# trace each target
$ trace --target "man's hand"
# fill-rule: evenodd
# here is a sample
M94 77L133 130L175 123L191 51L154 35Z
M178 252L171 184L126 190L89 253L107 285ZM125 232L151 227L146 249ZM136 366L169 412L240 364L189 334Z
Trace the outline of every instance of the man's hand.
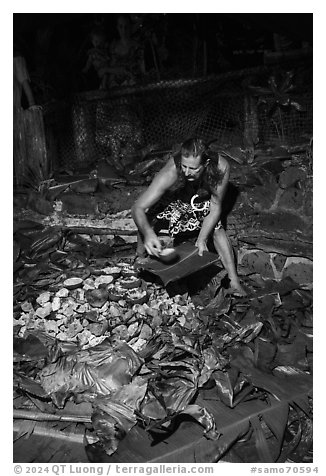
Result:
M162 250L162 245L160 241L154 231L153 231L146 236L145 235L144 244L145 248L148 253L148 254L153 255L157 257L159 257L159 255Z
M203 251L208 251L207 244L206 246L206 241L198 240L197 240L195 244L196 247L197 245L198 251L198 255L201 256L203 255Z

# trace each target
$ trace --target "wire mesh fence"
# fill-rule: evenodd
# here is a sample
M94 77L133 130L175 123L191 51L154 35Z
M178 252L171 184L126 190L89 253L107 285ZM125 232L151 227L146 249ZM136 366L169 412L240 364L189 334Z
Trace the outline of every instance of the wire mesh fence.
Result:
M45 108L44 117L47 141L53 168L65 166L74 169L90 166L101 158L117 160L123 155L136 154L142 147L149 146L161 148L169 147L192 136L197 136L208 142L215 141L223 147L230 145L236 145L241 147L262 146L277 142L290 144L306 140L312 136L312 66L308 63L303 64L289 65L293 73L290 78L285 75L289 68L278 69L276 75L273 67L262 66L198 79L180 79L149 84L141 86L118 88L107 92L94 91L77 94L65 101L54 103ZM275 75L274 88L269 80Z

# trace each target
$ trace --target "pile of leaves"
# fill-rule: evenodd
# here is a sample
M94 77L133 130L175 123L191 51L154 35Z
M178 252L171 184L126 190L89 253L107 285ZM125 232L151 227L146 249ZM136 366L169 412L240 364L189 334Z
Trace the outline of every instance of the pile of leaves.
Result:
M266 280L255 274L244 275L243 280L250 291L248 297L240 299L230 296L221 285L209 285L201 289L197 280L187 291L176 288L168 291L156 282L142 275L139 285L147 294L147 302L136 304L125 298L113 300L109 297L110 286L123 278L103 279L103 269L121 264L114 254L103 262L91 258L80 260L69 254L62 254L55 264L69 263L65 269L55 270L56 277L42 286L21 285L15 298L14 319L14 361L15 411L26 409L26 401L32 402L33 416L25 414L24 418L61 419L68 405L88 405L85 415L71 416L70 423L87 427L87 452L92 461L103 461L116 452L120 442L136 425L148 433L154 441L175 431L177 421L190 416L204 427L202 439L190 450L180 448L177 457L169 456L168 462L192 461L215 462L221 459L237 462L310 462L312 449L312 297L310 289L303 289L289 278L280 281ZM83 284L78 289L67 289L64 284L69 274L69 265L73 267L70 276L79 276ZM87 298L93 290L104 292L105 301L94 306L94 300ZM42 416L35 415L41 408Z

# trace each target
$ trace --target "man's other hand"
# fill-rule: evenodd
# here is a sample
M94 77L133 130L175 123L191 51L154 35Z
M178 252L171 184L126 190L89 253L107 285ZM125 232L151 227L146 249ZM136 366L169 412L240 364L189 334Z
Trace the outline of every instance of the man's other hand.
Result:
M198 255L201 256L203 255L203 251L208 251L207 246L205 241L196 240L195 246L197 246L198 250Z

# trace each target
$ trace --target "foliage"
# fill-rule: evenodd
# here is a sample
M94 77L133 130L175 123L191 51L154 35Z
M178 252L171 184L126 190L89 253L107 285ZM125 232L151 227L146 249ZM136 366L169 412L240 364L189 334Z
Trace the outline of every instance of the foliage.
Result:
M288 278L280 282L266 281L255 275L247 275L244 279L250 292L246 298L238 299L226 294L224 288L218 287L211 291L208 304L206 288L191 297L196 306L178 295L173 299L169 298L158 284L146 283L149 300L148 304L136 304L127 309L127 304L117 303L96 311L97 316L104 316L110 326L103 331L107 341L83 351L77 343L59 341L45 333L30 330L24 337L15 341L15 386L17 394L33 400L33 404L41 405L46 401L45 413L57 414L65 410L64 402L91 405L92 435L97 437L97 442L87 444L88 456L96 461L104 461L116 452L124 438L136 431L147 432L155 445L164 438L167 442L176 432L181 434L178 450L167 448L160 457L148 455L148 460L155 462L215 462L221 459L233 461L258 462L307 461L310 457L312 434L311 394L312 390L311 364L312 348L311 329L312 299L310 291L302 289ZM67 270L72 266L83 275L86 263L91 263L84 255L82 264L74 254L62 253L67 269L52 270L52 289L60 289L60 281L67 277ZM203 427L203 433L190 440L182 429L182 421L189 419L196 421ZM40 307L45 306L52 292L38 294L36 286L28 304L21 304L30 314L36 296ZM120 363L129 358L115 352L121 342L126 341L123 348L137 356L137 365L132 368ZM121 320L128 322L128 333L119 334L113 331L121 325ZM81 292L74 290L62 300L81 299ZM114 359L114 381L109 366L104 364L110 354ZM47 240L34 240L34 249L41 251L43 242L46 250ZM88 314L81 314L79 318L84 319L91 314L84 303L80 303ZM92 270L90 266L85 282L91 283ZM56 319L53 312L46 320ZM114 319L109 314L114 311L118 313ZM47 385L44 385L44 375L48 375ZM60 400L62 409L56 408ZM35 426L28 431L33 434Z
M264 105L267 116L274 124L280 139L285 140L284 126L283 123L282 112L292 108L300 112L304 110L303 106L293 99L290 93L294 90L293 78L294 74L292 71L288 71L278 81L275 76L270 76L268 80L268 87L251 86L253 85L248 86L250 93L254 96L258 96L258 100L257 105Z

